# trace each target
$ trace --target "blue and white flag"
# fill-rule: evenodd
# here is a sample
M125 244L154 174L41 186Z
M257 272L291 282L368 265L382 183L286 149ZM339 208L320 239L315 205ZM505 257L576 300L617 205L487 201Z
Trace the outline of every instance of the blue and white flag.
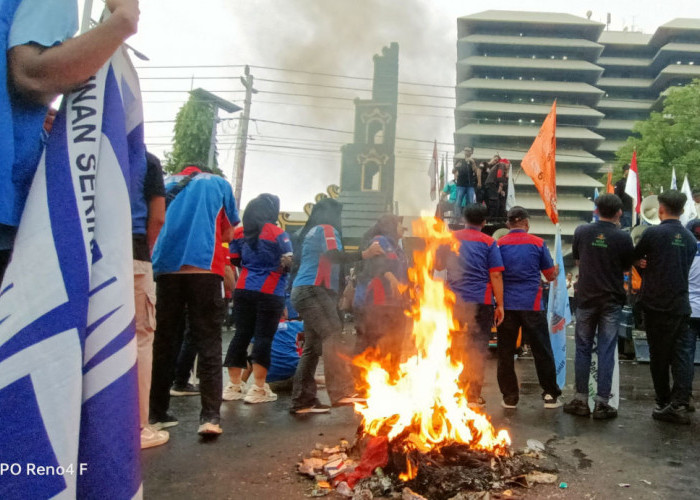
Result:
M557 276L550 286L547 315L551 344L554 356L557 375L557 383L560 388L564 388L566 377L566 327L571 321L571 314L566 284L566 276L563 259L560 227L557 223L555 241L555 264L559 266Z
M599 212L597 207L595 204L595 202L599 196L599 193L598 188L595 188L593 198L594 205L592 217L592 222L598 222L600 218L599 216Z
M143 123L138 76L122 48L98 74L63 100L32 185L16 239L13 256L0 290L0 498L132 498L141 496L140 458L129 187L131 161L144 161ZM3 471L4 463L13 468Z

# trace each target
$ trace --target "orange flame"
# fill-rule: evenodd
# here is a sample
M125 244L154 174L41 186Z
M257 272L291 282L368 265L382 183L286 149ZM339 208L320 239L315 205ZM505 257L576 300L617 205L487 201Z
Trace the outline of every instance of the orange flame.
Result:
M415 304L410 314L413 320L412 338L416 353L404 362L394 371L383 365L374 351L362 353L353 360L361 370L367 387L367 403L354 407L363 417L362 427L368 435L386 435L390 441L406 431L409 433L403 444L408 449L412 448L425 452L452 443L462 443L479 450L488 450L497 455L506 455L511 441L506 430L496 432L488 417L469 408L459 378L463 365L450 357L451 333L459 328L452 314L455 299L442 280L432 277L438 248L447 246L454 251L458 251L459 243L442 221L431 217L423 217L413 223L413 234L422 238L427 245L424 251L414 253L414 266L409 271L409 277L415 288ZM406 473L401 475L401 480L409 480L417 474L416 468L409 461Z

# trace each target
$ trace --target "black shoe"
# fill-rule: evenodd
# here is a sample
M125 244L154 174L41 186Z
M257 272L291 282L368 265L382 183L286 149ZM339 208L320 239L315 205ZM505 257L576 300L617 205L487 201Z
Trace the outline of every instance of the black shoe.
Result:
M555 396L548 394L543 395L544 408L549 409L555 409L560 407L563 405L561 401Z
M593 419L611 419L617 417L617 410L606 403L600 402L596 402L592 415Z
M179 423L177 418L170 414L166 414L163 418L155 418L153 417L149 418L149 424L156 430L160 430L175 426Z
M170 390L170 396L182 396L199 395L200 393L199 385L196 385L188 383L184 385L173 385Z
M326 413L330 412L330 406L324 404L318 403L309 406L294 408L290 409L290 413L295 414L299 414L299 415L303 414L318 413Z
M501 406L506 409L513 409L517 408L517 406L519 398L518 396L504 396L502 402L501 401Z
M686 411L684 412L690 413L695 412L695 407L694 405L690 403L685 403L687 404L681 404L676 406L676 408L680 411Z
M563 412L571 414L586 417L590 416L591 412L587 402L575 398L563 405Z
M680 408L674 407L673 404L669 404L664 408L660 410L655 408L652 414L652 418L656 420L687 425L691 423L686 410Z

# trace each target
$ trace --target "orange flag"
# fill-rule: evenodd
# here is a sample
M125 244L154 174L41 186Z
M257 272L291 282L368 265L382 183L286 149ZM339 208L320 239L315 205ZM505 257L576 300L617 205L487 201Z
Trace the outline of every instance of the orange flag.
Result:
M522 160L521 167L534 182L543 200L546 212L554 224L558 223L557 199L556 190L556 169L555 165L556 151L556 99L550 112L544 121L536 138L528 152Z
M606 193L610 194L614 194L614 186L612 183L612 170L608 172L606 188Z

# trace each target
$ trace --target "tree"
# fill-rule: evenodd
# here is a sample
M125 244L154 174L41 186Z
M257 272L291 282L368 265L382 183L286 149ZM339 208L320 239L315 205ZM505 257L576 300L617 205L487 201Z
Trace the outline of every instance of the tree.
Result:
M166 160L164 168L167 173L178 173L186 164L194 164L207 165L213 124L215 113L213 105L196 98L193 94L177 113L174 128L173 151L164 155ZM222 171L218 168L217 155L215 150L213 171L222 176Z
M663 112L652 112L649 118L636 124L633 130L634 135L628 138L625 144L616 152L616 174L620 173L622 166L630 162L634 150L636 149L639 174L643 196L653 193L658 194L661 187L668 189L671 183L672 167L676 170L679 190L684 177L687 173L692 188L700 187L700 80L694 80L691 84L681 87L670 87L663 104Z

